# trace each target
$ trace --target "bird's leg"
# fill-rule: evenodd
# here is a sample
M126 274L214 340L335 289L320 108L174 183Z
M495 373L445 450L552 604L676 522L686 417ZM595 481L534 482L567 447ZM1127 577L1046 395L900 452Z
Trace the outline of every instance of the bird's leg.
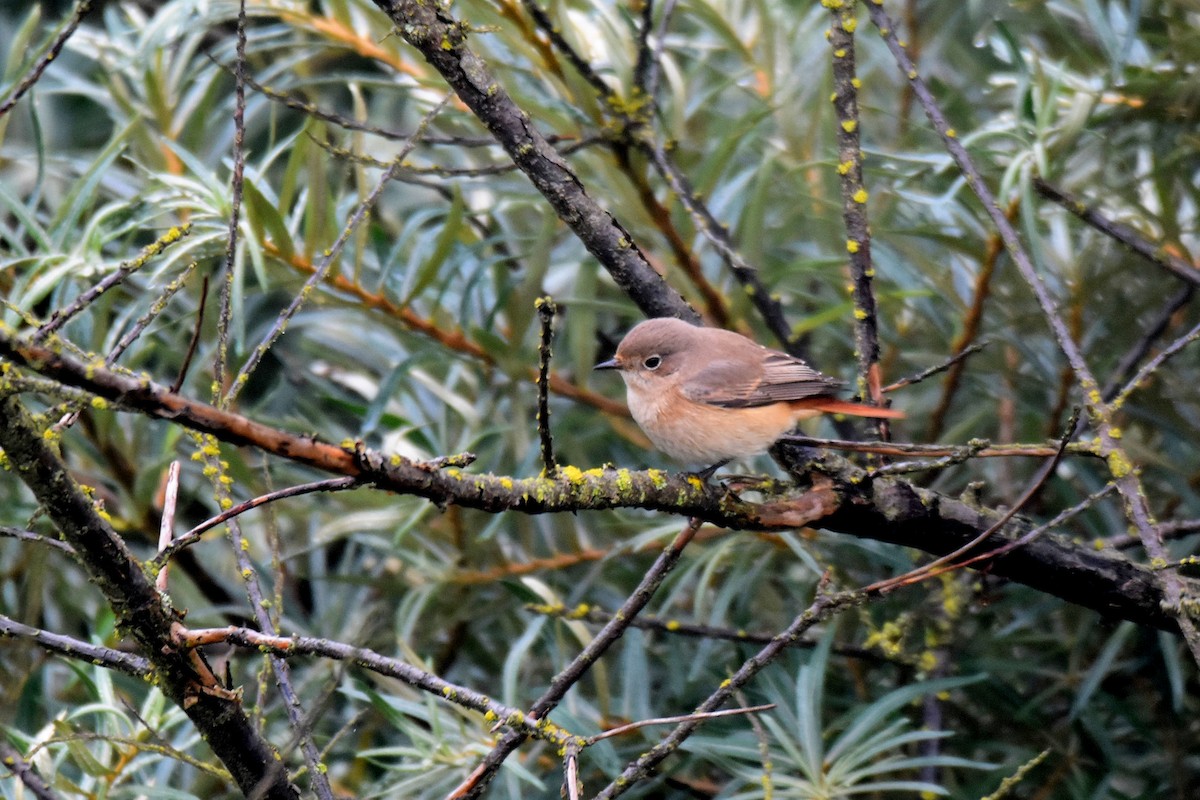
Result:
M692 473L703 482L707 483L708 481L718 469L730 462L732 459L724 459L696 473Z

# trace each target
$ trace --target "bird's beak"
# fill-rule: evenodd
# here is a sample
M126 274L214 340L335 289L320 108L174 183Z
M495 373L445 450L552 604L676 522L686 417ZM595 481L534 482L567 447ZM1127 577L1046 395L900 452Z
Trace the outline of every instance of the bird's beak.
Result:
M595 370L600 370L621 369L621 363L615 358L596 364L593 368Z

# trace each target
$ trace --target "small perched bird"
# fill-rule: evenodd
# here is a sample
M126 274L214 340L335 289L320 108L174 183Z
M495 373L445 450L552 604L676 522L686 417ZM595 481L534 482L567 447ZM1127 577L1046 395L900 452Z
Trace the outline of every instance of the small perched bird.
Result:
M841 400L832 395L841 382L817 372L801 359L762 346L737 333L715 328L698 327L674 318L654 318L638 324L622 339L613 358L593 368L618 370L626 385L628 406L636 422L659 450L684 463L713 465L700 474L707 476L729 460L762 453L800 421L826 412L877 418L901 418L904 412Z

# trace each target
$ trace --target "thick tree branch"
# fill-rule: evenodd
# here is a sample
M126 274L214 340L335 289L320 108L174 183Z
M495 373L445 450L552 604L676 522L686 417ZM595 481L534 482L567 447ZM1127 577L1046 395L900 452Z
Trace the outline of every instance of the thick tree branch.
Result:
M80 562L112 608L120 626L138 642L141 653L149 659L161 690L186 712L213 751L227 767L245 795L276 800L292 800L298 796L280 759L247 718L236 697L217 683L212 673L202 674L190 657L173 646L169 633L174 619L133 555L79 487L16 396L10 394L0 399L0 447L17 475L31 489L45 513L76 552Z
M699 315L655 272L626 229L586 193L579 179L498 82L481 58L467 46L468 26L452 17L440 4L408 0L374 0L395 25L397 32L426 58L491 133L564 221L648 317L674 316L698 323Z
M326 472L355 476L382 489L424 497L440 505L453 504L490 512L515 511L528 514L633 507L691 516L731 529L766 530L808 526L914 547L938 556L954 551L991 526L1000 514L895 478L872 478L869 473L832 454L806 466L811 451L779 445L786 463L803 465L816 475L808 489L780 486L763 502L755 503L690 476L676 476L656 469L640 472L607 467L585 471L564 465L555 477L519 479L464 471L378 453L364 447L346 448L283 431L175 394L147 379L115 372L22 340L9 330L0 328L0 354L68 385L82 388L108 401L209 434L232 444L250 446ZM1171 631L1178 630L1177 619L1164 609L1162 588L1151 570L1047 535L986 565L991 574L1008 578L1104 614ZM1024 534L1029 525L1014 520L975 553L1004 546Z

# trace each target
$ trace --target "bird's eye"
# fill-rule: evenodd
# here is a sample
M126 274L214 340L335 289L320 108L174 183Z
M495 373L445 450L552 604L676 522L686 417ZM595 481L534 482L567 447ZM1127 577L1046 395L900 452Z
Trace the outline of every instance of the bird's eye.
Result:
M662 358L657 355L653 355L646 358L643 362L643 366L648 370L654 371L662 364Z

